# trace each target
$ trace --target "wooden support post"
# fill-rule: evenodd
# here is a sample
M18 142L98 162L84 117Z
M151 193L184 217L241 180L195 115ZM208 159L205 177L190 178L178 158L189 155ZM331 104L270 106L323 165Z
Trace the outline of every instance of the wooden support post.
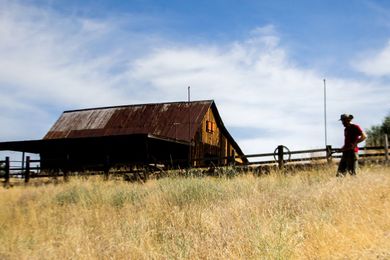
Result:
M384 136L384 141L385 157L385 161L387 165L389 162L389 147L388 136L386 133Z
M231 152L231 165L233 165L234 167L235 163L235 152L233 149Z
M108 180L109 178L110 161L110 159L109 155L106 155L106 158L104 168L104 180Z
M68 168L66 168L63 173L63 176L64 182L68 182L69 180L69 172Z
M25 183L28 183L30 178L30 156L27 156L26 159L25 175Z
M279 169L283 169L284 165L284 161L283 157L284 157L283 149L283 145L279 145L278 148L278 165Z
M5 159L5 174L4 179L5 177L5 183L4 181L5 186L8 186L9 185L10 173L10 159L11 158L7 157Z
M68 154L67 153L66 160L66 164L64 168L63 169L63 176L64 182L67 182L69 179L69 174L71 163L70 159L70 155Z
M331 163L332 161L332 146L330 145L326 145L326 158L328 163Z

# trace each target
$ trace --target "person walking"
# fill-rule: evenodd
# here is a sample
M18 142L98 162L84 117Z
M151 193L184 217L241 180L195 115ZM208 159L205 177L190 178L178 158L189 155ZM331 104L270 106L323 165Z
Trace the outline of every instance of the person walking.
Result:
M350 123L354 117L353 115L347 114L343 114L340 116L340 120L345 128L344 129L344 144L342 148L341 147L342 156L338 166L337 177L341 177L345 176L348 171L352 176L356 175L358 163L358 150L359 152L358 144L365 140L367 137L366 135L359 125Z

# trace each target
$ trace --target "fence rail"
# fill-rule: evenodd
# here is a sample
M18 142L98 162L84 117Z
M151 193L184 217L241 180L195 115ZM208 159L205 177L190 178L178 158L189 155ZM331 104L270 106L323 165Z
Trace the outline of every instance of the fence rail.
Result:
M223 162L227 161L233 164L238 159L253 159L255 160L240 165L250 166L274 165L282 169L286 164L297 163L310 163L313 161L323 160L330 163L334 159L342 158L340 149L329 146L322 149L316 149L291 151L286 147L280 144L273 153L269 153L251 154L238 156L222 157L196 158L192 160L193 163L200 162ZM44 174L40 173L40 160L32 160L28 155L24 161L23 159L24 164L17 166L13 165L16 163L21 163L21 161L10 161L10 157L6 157L4 161L0 161L0 178L3 178L5 185L9 184L11 178L23 178L26 183L32 178L60 176L61 174L57 173L53 174L48 173ZM359 156L363 161L367 158L375 158L384 161L387 165L389 161L389 157L388 144L384 146L368 147L361 147L360 150ZM95 169L102 171L108 178L109 165L103 164ZM62 169L62 177L67 178L69 173L69 169ZM174 163L171 160L168 165ZM90 174L94 175L97 173L92 173ZM268 157L268 159L263 159Z

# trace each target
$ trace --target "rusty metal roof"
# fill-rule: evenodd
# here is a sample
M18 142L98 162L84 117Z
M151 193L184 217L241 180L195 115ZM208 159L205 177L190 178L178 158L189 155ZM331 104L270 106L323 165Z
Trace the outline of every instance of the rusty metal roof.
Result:
M169 103L146 104L99 108L65 111L45 136L43 139L57 139L108 136L118 135L145 134L163 138L188 142L193 138L205 115L209 108L213 105L215 106L214 101L210 100L204 101L181 102Z

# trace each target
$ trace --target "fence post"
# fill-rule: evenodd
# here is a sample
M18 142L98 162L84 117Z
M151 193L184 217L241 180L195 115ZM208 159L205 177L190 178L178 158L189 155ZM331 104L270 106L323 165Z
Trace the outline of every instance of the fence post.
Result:
M25 177L25 183L28 183L30 178L30 156L27 156L26 159Z
M386 133L384 136L384 141L385 157L385 161L387 165L389 162L389 147L388 136Z
M328 163L331 163L332 161L332 146L330 145L326 145L326 158Z
M5 179L5 186L8 186L9 185L10 173L10 159L11 158L7 157L5 159L5 177L4 175Z
M284 162L283 158L284 156L283 149L283 145L279 145L278 148L278 165L279 169L282 169L284 166Z
M24 169L25 163L25 152L22 152L22 164L21 162L22 173L25 171L25 167Z

